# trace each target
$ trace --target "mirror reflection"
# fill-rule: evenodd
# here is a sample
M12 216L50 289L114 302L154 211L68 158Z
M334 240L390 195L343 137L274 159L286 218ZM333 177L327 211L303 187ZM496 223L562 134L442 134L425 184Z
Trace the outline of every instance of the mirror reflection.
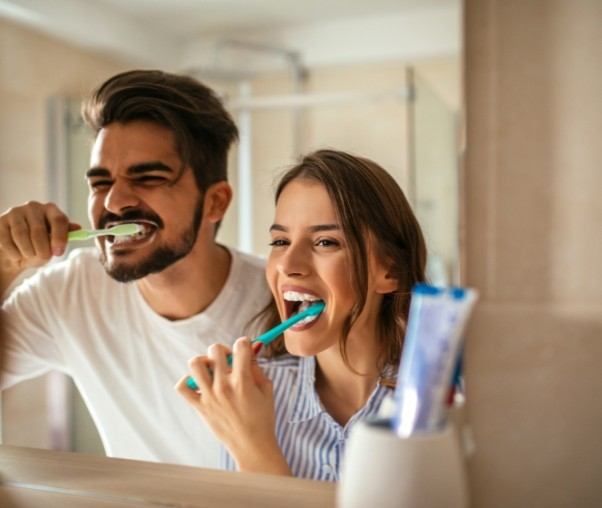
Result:
M32 201L55 204L57 208L21 208L5 232L21 221L52 226L60 210L74 229L110 227L127 221L142 224L138 238L103 236L83 248L73 242L41 272L44 255L24 263L10 290L14 320L7 324L7 337L19 339L6 350L4 383L13 385L2 394L2 438L4 443L209 467L245 468L237 442L272 451L277 458L261 466L265 472L287 472L316 479L337 480L338 455L325 464L313 464L308 455L286 456L291 430L277 422L291 421L289 395L306 375L315 380L294 410L312 411L302 404L316 392L328 418L313 423L323 436L333 429L343 433L356 415L375 416L390 388L389 369L399 363L399 347L383 362L377 319L384 301L396 299L402 321L407 317L407 293L412 283L426 279L436 284L459 283L458 141L459 79L459 2L450 0L414 1L334 2L301 8L290 2L234 2L210 8L188 4L104 1L85 13L67 13L67 3L57 2L51 13L43 2L27 11L17 2L3 2L0 11L5 53L1 97L10 122L2 127L1 211ZM188 134L177 135L169 122L115 111L115 120L96 119L90 106L88 124L80 118L81 102L110 77L133 68L160 68L199 80L216 94L199 102L219 112ZM235 353L250 363L240 376L258 376L257 389L239 402L274 407L279 443L260 410L254 435L245 437L250 421L228 417L222 404L204 406L196 393L177 380L192 375L208 394L211 380L225 379L228 349L206 347L215 342L231 345L244 332L254 336L318 300L327 306L316 321L295 326L285 336L288 353L309 360L295 363L278 342L260 354L271 359L263 374L251 366L249 343L238 343ZM106 22L106 33L84 33L81 20L93 14ZM359 173L358 180L330 188L327 178L337 178L336 170ZM396 253L386 228L398 231L410 254ZM416 256L410 275L392 261ZM398 193L392 197L369 185L370 177ZM347 337L349 357L339 356L339 338ZM401 217L385 219L388 208L402 210ZM353 294L365 296L366 304L357 310ZM374 223L369 212L378 207L383 221ZM302 172L329 166L327 176ZM13 236L13 247L23 253L23 241ZM274 396L265 396L268 380L274 383ZM358 224L363 234L354 236L348 225ZM302 443L313 451L329 443ZM227 163L229 186L220 174ZM238 142L233 142L232 120L238 131ZM388 334L399 342L403 329ZM429 253L423 259L422 234ZM361 285L357 273L370 274ZM371 338L358 348L359 336ZM219 425L228 420L235 432ZM227 446L226 456L214 436ZM345 201L334 199L337 188Z

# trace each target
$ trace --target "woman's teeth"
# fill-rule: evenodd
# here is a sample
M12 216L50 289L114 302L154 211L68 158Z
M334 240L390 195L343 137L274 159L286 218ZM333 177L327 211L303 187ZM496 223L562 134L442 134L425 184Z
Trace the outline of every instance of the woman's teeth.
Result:
M284 300L289 301L311 302L320 301L321 299L314 295L293 291L284 291L283 296Z
M289 316L295 315L305 310L316 302L322 301L320 298L314 295L295 291L286 291L282 294L289 310L288 314ZM319 315L315 315L313 316L309 316L298 322L296 326L307 324L317 319Z
M319 315L310 315L303 319L298 322L295 326L299 326L307 324L317 319Z

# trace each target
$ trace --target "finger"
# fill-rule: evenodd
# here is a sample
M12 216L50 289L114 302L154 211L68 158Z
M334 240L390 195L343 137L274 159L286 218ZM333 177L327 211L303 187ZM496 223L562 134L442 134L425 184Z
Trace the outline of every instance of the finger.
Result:
M254 383L263 394L271 395L273 390L272 387L272 383L271 379L266 376L262 368L257 362L253 362L250 370Z
M212 360L213 366L213 377L215 385L223 386L230 369L227 360L227 356L230 352L229 348L221 344L213 344L208 349L208 357Z
M25 217L29 228L29 237L34 250L35 256L41 259L47 260L51 258L50 235L45 212L45 207L38 204L32 204L24 208Z
M50 231L50 241L52 253L56 256L61 256L64 252L67 244L68 232L71 229L68 217L54 204L48 204L46 210L46 218Z
M187 383L188 376L184 376L177 382L174 388L187 402L193 406L198 409L199 405L199 401L200 395L189 387Z
M254 355L251 346L250 340L246 337L241 337L235 341L233 348L233 373L236 377L244 382L251 378L251 365L254 359Z
M9 221L10 229L10 234L13 242L16 246L19 252L21 258L30 258L35 257L35 250L31 241L31 236L28 222L23 215L12 216Z
M210 372L211 362L206 356L198 356L189 360L188 364L191 375L202 393L208 394L211 392L212 384L212 377Z
M14 262L19 261L22 257L20 252L17 246L13 241L10 228L7 221L0 221L0 249L4 253L5 257Z
M251 346L253 354L255 357L259 355L260 351L262 350L263 344L262 342L253 342Z

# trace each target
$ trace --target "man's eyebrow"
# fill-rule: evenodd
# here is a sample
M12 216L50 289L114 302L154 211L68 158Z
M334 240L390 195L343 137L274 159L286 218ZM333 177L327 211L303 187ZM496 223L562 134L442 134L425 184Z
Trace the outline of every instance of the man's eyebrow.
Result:
M94 167L89 169L86 173L86 178L101 177L109 177L110 173L107 169L99 167Z
M317 225L311 226L307 229L312 232L333 231L341 230L341 227L337 224L321 224ZM288 228L282 225L275 223L270 226L269 230L270 232L275 231L287 232Z
M152 161L131 165L133 166L128 167L127 172L128 175L140 175L148 172L161 171L168 173L174 173L173 169L167 165L159 161ZM101 177L110 177L111 175L108 169L100 167L93 167L87 171L86 178Z

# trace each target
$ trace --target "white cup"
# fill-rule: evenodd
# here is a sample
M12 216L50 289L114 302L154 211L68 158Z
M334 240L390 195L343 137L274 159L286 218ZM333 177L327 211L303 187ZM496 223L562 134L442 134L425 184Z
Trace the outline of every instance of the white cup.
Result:
M360 422L352 430L346 449L341 476L337 491L337 507L344 508L466 508L469 503L464 460L456 434L450 424L442 432L399 438L385 421L369 423Z

